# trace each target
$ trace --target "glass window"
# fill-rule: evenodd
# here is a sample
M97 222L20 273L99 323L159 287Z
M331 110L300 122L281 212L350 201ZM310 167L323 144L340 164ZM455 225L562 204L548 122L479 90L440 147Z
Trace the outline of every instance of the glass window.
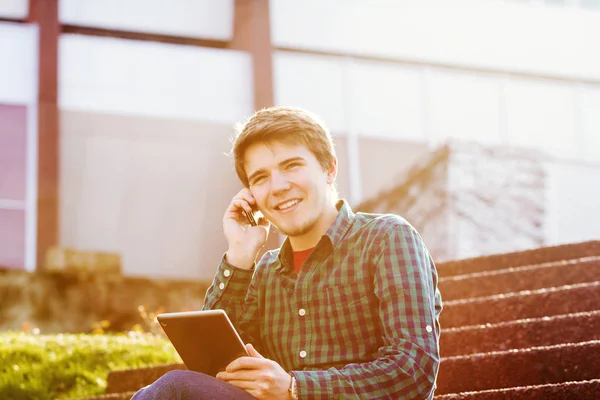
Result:
M591 9L595 9L600 10L600 0L581 0L581 3L582 7Z

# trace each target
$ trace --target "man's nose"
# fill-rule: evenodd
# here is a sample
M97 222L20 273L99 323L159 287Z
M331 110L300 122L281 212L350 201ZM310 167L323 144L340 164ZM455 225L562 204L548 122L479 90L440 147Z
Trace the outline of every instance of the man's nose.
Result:
M276 194L290 189L291 185L285 174L279 173L280 172L277 172L273 173L271 178L272 188L271 188L273 193Z

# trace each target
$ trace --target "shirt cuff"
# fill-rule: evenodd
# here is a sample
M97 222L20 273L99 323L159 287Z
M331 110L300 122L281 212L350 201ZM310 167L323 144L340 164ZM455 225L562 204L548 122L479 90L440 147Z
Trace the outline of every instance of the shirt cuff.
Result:
M330 399L333 393L333 384L331 374L327 371L290 371L296 377L298 393L298 399L321 399L325 400Z
M228 298L244 300L254 272L254 268L249 270L238 268L229 263L224 255L218 268L212 285L214 290L222 293L226 290Z

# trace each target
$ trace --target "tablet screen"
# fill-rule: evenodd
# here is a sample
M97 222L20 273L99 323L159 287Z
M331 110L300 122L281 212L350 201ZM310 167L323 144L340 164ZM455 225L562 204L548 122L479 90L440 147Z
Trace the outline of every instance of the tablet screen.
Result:
M247 355L244 344L224 310L210 310L206 311L200 311L158 314L157 319L173 345L188 369L214 376L219 372L224 370L229 363L238 357Z

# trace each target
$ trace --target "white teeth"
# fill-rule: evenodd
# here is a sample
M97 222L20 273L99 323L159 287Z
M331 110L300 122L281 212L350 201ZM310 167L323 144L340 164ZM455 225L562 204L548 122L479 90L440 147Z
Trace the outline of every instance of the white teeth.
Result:
M290 208L295 205L300 201L298 200L291 200L282 204L277 207L280 210L284 210Z

